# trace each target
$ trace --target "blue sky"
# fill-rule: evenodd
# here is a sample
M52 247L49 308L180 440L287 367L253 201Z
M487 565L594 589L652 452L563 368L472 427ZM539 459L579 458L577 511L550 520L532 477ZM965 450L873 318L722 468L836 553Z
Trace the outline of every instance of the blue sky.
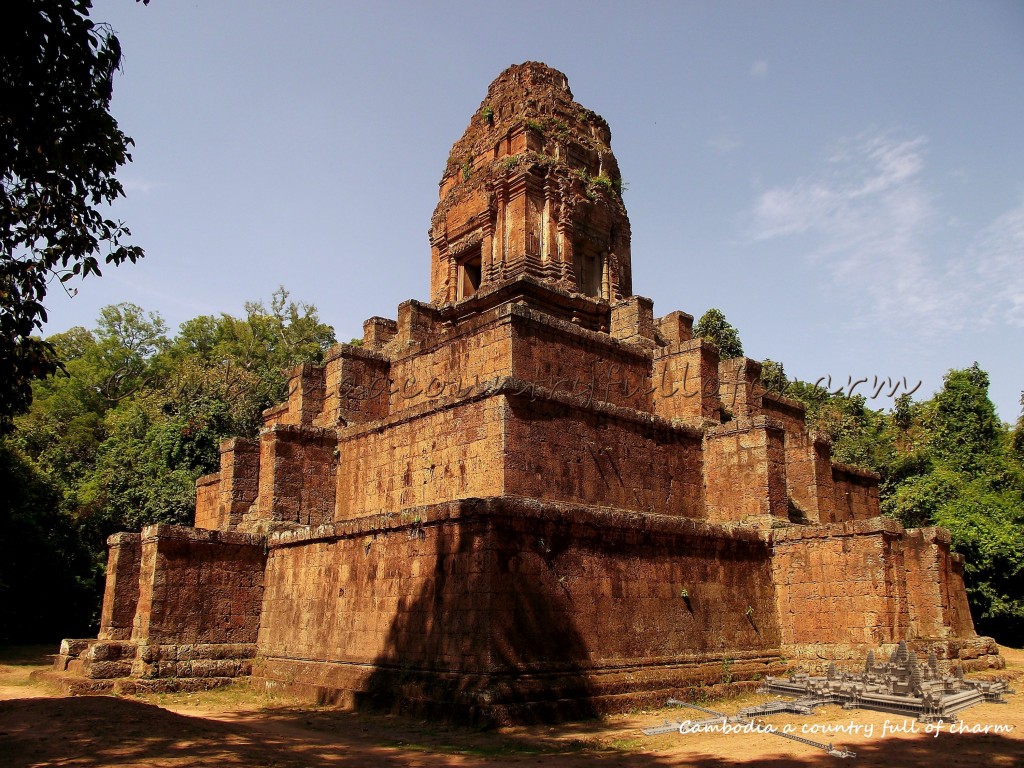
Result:
M75 299L50 291L48 333L93 323L101 306L128 300L161 314L171 327L198 314L242 313L245 300L268 299L279 285L316 307L342 340L359 335L364 318L394 315L400 300L427 297L429 285L428 223L448 153L498 74L510 64L539 59L567 74L576 100L607 118L627 189L624 197L632 222L634 290L655 300L656 315L679 309L698 316L714 305L738 327L748 356L782 360L788 373L812 382L828 375L836 388L867 378L858 388L878 408L920 381L919 398L937 390L947 369L977 362L992 376L991 394L1004 421L1017 419L1024 371L1024 2L598 2L428 3L268 2L99 0L92 18L112 23L126 57L115 86L114 113L136 144L135 162L120 173L129 195L116 209L148 256L79 283Z

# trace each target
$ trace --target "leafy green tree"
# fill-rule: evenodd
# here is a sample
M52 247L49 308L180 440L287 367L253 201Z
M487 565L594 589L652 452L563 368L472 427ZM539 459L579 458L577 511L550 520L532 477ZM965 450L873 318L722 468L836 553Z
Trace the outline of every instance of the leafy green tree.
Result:
M716 308L711 308L701 316L693 330L694 336L714 343L718 347L721 360L743 356L743 348L737 329L728 322L722 312Z
M177 417L169 418L160 411L158 400L150 398L135 398L112 410L105 419L108 436L98 450L95 467L79 488L79 516L88 526L98 544L116 530L138 530L145 525L156 523L188 524L195 509L194 481L207 467L195 467L191 460L188 421Z
M980 470L983 458L993 452L997 447L1001 425L996 415L994 406L988 397L989 376L975 363L967 369L949 371L944 379L944 386L934 398L931 419L932 447L936 458L961 471L976 472Z
M303 362L321 362L326 351L336 342L333 329L320 321L316 308L305 303L291 301L285 288L279 288L272 296L269 309L261 302L246 302L246 319L239 319L225 314L218 317L202 316L184 323L167 351L172 367L181 365L168 378L169 382L184 392L196 393L201 389L213 388L231 407L232 435L254 436L260 424L261 411L287 397L287 370Z
M255 436L262 424L262 411L287 396L284 369L304 362L319 361L334 342L333 330L319 320L315 307L291 300L281 288L267 305L257 301L246 304L246 317L200 317L184 323L176 337L169 339L163 319L130 303L102 308L95 329L75 328L46 340L66 363L63 373L33 382L34 398L28 412L15 418L16 430L5 438L11 475L20 488L35 489L30 495L14 494L8 517L16 522L0 528L0 535L10 531L43 553L54 542L61 552L75 550L67 565L72 583L46 595L29 592L52 608L75 612L83 622L97 613L102 590L107 536L121 530L138 530L149 523L190 523L195 509L194 480L219 467L219 442L230 435ZM6 571L0 563L0 601L4 587ZM0 558L6 541L0 538ZM64 621L63 632L74 626Z
M789 385L783 364L766 358L761 362L762 368L760 376L760 380L761 384L767 391L779 394L786 394Z
M103 416L109 406L101 393L103 384L110 375L110 369L104 366L95 335L81 328L77 328L50 338L52 344L65 352L65 368L62 374L35 382L32 408L14 421L18 428L7 438L52 479L61 496L61 506L67 512L75 507L73 489L82 478L92 471L99 446L104 438Z
M899 520L905 527L912 528L934 525L941 516L940 511L944 506L959 498L964 488L963 478L956 472L943 467L933 469L925 468L921 473L908 476L893 489L882 501L882 509L884 513Z
M1017 647L1024 638L1024 550L1024 485L1018 484L1015 489L998 488L986 477L966 478L961 474L962 482L958 494L939 506L934 515L934 523L948 529L952 535L955 549L965 556L965 580L975 622L980 633L993 635L1002 642Z
M169 343L166 334L166 325L159 315L151 312L147 314L139 307L129 302L101 308L96 336L98 344L97 352L103 358L103 367L109 372L102 384L100 393L111 406L147 385L159 372L159 366L154 366L158 353L166 349Z
M914 404L911 394L904 393L895 399L892 411L892 421L894 426L902 432L907 432L914 422Z
M6 3L0 33L0 431L10 431L13 415L25 411L32 399L31 381L53 374L60 365L53 346L33 336L47 319L43 303L51 277L58 276L63 282L77 275L100 275L100 260L116 265L141 258L142 249L121 242L130 233L124 224L104 217L101 208L125 194L114 173L130 159L131 139L123 134L109 111L114 74L122 58L118 41L108 28L89 20L89 0L37 0Z
M842 392L830 392L822 387L798 381L789 382L786 394L802 402L807 410L807 425L811 430L828 436L832 443L832 456L835 461L863 467L881 473L883 488L887 477L897 460L897 451L894 431L886 415L867 406L866 397L858 394L850 396Z
M78 327L48 340L66 361L64 371L55 376L34 383L34 406L16 421L18 429L10 438L46 472L54 478L61 490L65 509L71 512L77 505L76 490L81 480L93 471L99 448L108 435L104 419L110 408L139 391L147 383L158 378L154 366L158 352L167 345L163 322L157 315L147 315L133 303L103 307L95 334Z

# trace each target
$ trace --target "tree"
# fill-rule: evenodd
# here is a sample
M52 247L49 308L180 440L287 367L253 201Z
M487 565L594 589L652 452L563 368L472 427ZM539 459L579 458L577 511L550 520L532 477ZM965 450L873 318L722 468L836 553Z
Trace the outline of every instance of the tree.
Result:
M761 362L762 366L760 377L760 381L762 385L767 391L783 395L785 395L789 386L783 363L766 358Z
M195 511L195 478L219 468L219 442L227 436L257 436L264 409L287 396L287 379L282 369L306 362L319 362L334 341L333 328L320 322L315 307L290 300L284 289L277 290L268 305L248 302L246 318L204 316L183 323L177 336L168 340L163 319L128 303L102 308L95 329L75 328L46 339L65 364L65 374L34 381L31 408L15 418L16 430L0 439L0 490L0 532L0 615L11 617L5 628L0 620L0 640L51 639L37 634L76 625L84 636L94 631L83 628L96 615L102 590L107 536L153 523L189 523Z
M0 431L10 430L12 416L27 409L32 397L31 381L56 373L61 364L53 346L33 336L47 319L43 303L51 277L66 281L76 276L101 275L100 260L116 265L143 257L142 248L121 243L130 233L124 224L104 217L100 209L125 194L114 172L131 159L128 149L134 142L122 133L109 111L114 74L122 59L119 42L107 27L89 20L90 0L36 0L6 4L0 34L0 311Z
M261 409L283 400L287 394L287 380L283 372L302 362L321 362L324 354L335 342L334 329L322 323L314 306L290 300L288 291L280 286L272 295L269 309L261 302L245 302L246 318L242 319L223 314L219 317L201 316L184 323L169 350L171 357L177 360L191 358L196 362L224 370L238 369L257 378L260 387Z
M711 308L701 316L693 331L694 336L713 343L718 347L721 360L743 356L743 347L737 329L728 322L722 312L716 308Z
M934 399L934 408L931 416L932 448L936 457L959 471L976 472L980 470L982 458L994 451L998 443L1001 425L996 415L994 406L988 397L988 375L975 363L967 369L949 371L944 378L944 386Z
M128 302L101 308L97 334L97 350L109 372L101 385L101 395L112 405L139 390L156 374L151 363L155 355L167 347L166 325L158 314L151 312L147 314L137 305Z

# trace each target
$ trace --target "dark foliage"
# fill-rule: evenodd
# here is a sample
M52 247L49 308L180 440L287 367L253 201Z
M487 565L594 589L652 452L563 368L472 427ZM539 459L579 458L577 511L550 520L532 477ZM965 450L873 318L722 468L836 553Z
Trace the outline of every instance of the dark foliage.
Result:
M100 209L125 193L114 172L131 159L128 149L134 142L120 131L109 111L114 74L121 60L120 45L109 29L89 19L89 0L20 0L5 4L0 29L0 431L10 430L12 416L25 411L32 399L31 381L53 374L61 365L52 345L32 337L47 319L43 302L52 277L67 281L76 276L99 275L101 261L116 265L143 256L141 248L121 243L130 233L123 224L104 217Z

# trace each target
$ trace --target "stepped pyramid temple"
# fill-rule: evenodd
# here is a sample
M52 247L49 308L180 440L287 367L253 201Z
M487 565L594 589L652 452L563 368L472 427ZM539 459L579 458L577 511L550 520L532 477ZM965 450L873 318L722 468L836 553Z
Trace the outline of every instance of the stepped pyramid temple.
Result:
M607 122L574 101L564 74L534 62L511 67L496 79L448 158L430 228L430 302L402 302L395 319L367 319L362 345L336 345L322 363L291 370L288 400L267 411L259 438L224 441L219 472L198 480L195 528L158 525L112 536L99 639L65 641L56 664L81 691L203 687L236 676L331 703L396 705L472 720L498 722L609 711L686 696L696 687L781 674L791 658L863 659L865 651L906 641L916 653L972 668L1002 665L996 645L974 632L964 590L962 561L942 528L908 530L880 515L876 475L830 461L830 442L807 431L802 405L759 386L760 363L748 358L720 360L716 346L692 335L692 316L678 310L656 317L650 300L633 293L629 225Z

